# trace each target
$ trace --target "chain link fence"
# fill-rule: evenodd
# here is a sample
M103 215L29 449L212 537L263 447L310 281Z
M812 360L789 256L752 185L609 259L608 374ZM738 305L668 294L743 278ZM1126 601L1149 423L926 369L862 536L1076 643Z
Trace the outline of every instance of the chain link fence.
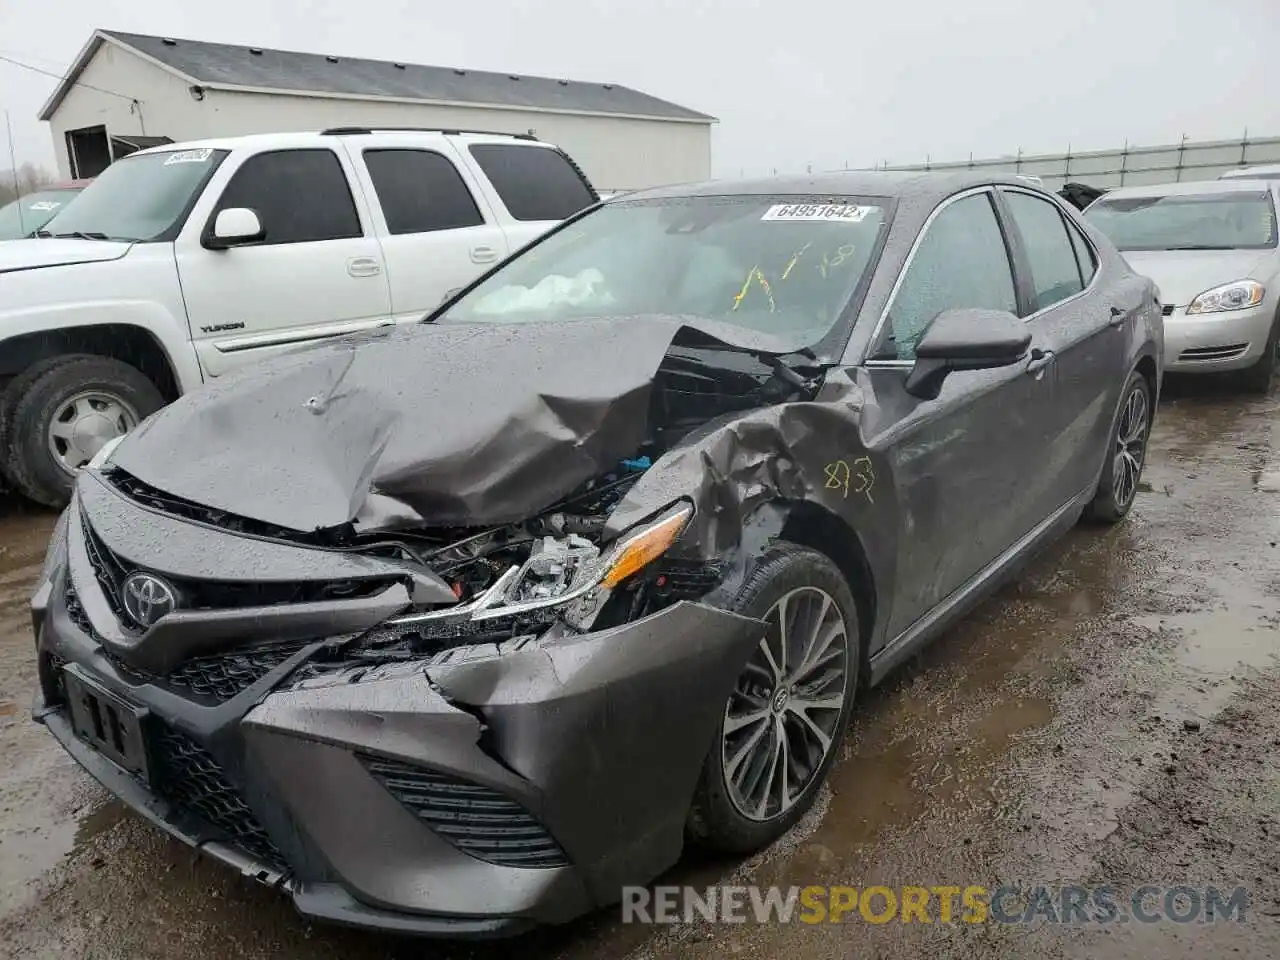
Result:
M1101 188L1213 179L1226 171L1244 166L1280 163L1280 137L1250 138L1247 133L1239 140L1191 141L1184 137L1178 144L1155 146L1131 146L1127 143L1121 149L1072 153L1025 155L1020 148L1014 156L967 160L904 165L880 164L875 169L894 170L970 170L1040 177L1047 189L1058 190L1067 182L1079 182Z

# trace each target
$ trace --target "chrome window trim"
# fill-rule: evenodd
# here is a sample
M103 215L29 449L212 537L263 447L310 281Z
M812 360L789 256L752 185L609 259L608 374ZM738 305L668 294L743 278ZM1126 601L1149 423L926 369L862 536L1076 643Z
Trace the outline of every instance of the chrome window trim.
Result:
M936 206L922 225L905 259L871 335L868 339L860 363L880 365L894 364L911 366L911 361L893 360L873 360L868 355L877 343L892 306L922 244L937 217L955 202L986 193L998 226L1000 226L999 212L994 201L995 184L985 184L970 188L948 197ZM1010 276L1016 292L1017 287L1014 265L1010 259Z
M1076 294L1058 301L1023 318L1024 323L1033 321L1047 312L1071 303L1089 294L1098 283L1103 264L1102 258L1085 231L1070 223L1068 218L1068 224L1063 227L1068 230L1073 228L1082 236L1093 255L1096 266L1089 284ZM1060 214L1065 215L1067 211L1066 203L1051 194L1037 192L1011 185L1007 186L999 185L1001 191L1009 193L1021 193L1042 201L1046 201L1057 208ZM1075 258L1074 249L1071 256ZM1013 217L1012 210L1009 217ZM1070 246L1070 235L1068 239Z

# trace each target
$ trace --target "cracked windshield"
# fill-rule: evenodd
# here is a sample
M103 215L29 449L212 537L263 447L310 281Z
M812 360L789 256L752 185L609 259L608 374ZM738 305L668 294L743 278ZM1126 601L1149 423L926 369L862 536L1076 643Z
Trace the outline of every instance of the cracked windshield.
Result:
M447 320L507 323L648 314L699 317L741 326L807 345L820 340L836 323L868 269L882 230L887 227L886 208L873 200L843 198L780 203L769 198L705 198L619 202L588 215L555 234L480 285L447 312Z

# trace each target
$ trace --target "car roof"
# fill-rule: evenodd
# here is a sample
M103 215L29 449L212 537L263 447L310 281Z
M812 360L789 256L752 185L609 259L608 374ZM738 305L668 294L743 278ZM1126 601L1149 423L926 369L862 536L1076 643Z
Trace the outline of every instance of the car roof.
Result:
M716 180L659 187L631 192L617 199L635 200L707 196L759 196L784 195L853 196L939 200L965 189L994 184L1047 192L1015 174L995 175L970 172L874 171L840 171L802 176L777 176L764 178Z
M1098 199L1099 203L1116 199L1144 197L1187 196L1227 193L1231 192L1256 193L1261 190L1274 189L1274 182L1237 179L1181 182L1114 188Z
M1247 179L1251 177L1262 176L1272 176L1280 174L1280 164L1268 164L1237 168L1219 175L1219 180Z

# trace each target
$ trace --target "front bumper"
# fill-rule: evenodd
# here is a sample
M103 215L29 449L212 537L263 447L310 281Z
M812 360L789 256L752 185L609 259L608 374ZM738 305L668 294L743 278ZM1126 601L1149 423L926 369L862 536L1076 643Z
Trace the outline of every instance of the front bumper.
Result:
M1164 318L1165 340L1165 370L1175 372L1214 372L1246 369L1259 361L1263 355L1272 325L1276 318L1276 306L1268 302L1254 309L1203 315L1187 315L1185 307L1176 307L1172 314Z
M646 883L679 859L690 797L729 690L758 637L760 623L687 601L622 627L586 634L558 630L509 644L458 647L415 661L302 675L326 641L297 641L231 697L206 696L220 656L245 670L244 645L218 652L201 645L197 657L159 670L133 669L127 658L148 653L145 642L132 648L105 640L89 616L96 583L81 570L76 509L73 503L66 552L56 556L32 602L42 684L34 714L80 764L124 802L176 837L268 885L287 891L302 914L339 923L436 936L485 937L518 933L532 925L560 923L618 900L623 885ZM107 691L146 711L150 782L125 771L74 734L61 672L68 662ZM177 675L198 662L205 685L199 694ZM277 631L283 613L265 625Z

